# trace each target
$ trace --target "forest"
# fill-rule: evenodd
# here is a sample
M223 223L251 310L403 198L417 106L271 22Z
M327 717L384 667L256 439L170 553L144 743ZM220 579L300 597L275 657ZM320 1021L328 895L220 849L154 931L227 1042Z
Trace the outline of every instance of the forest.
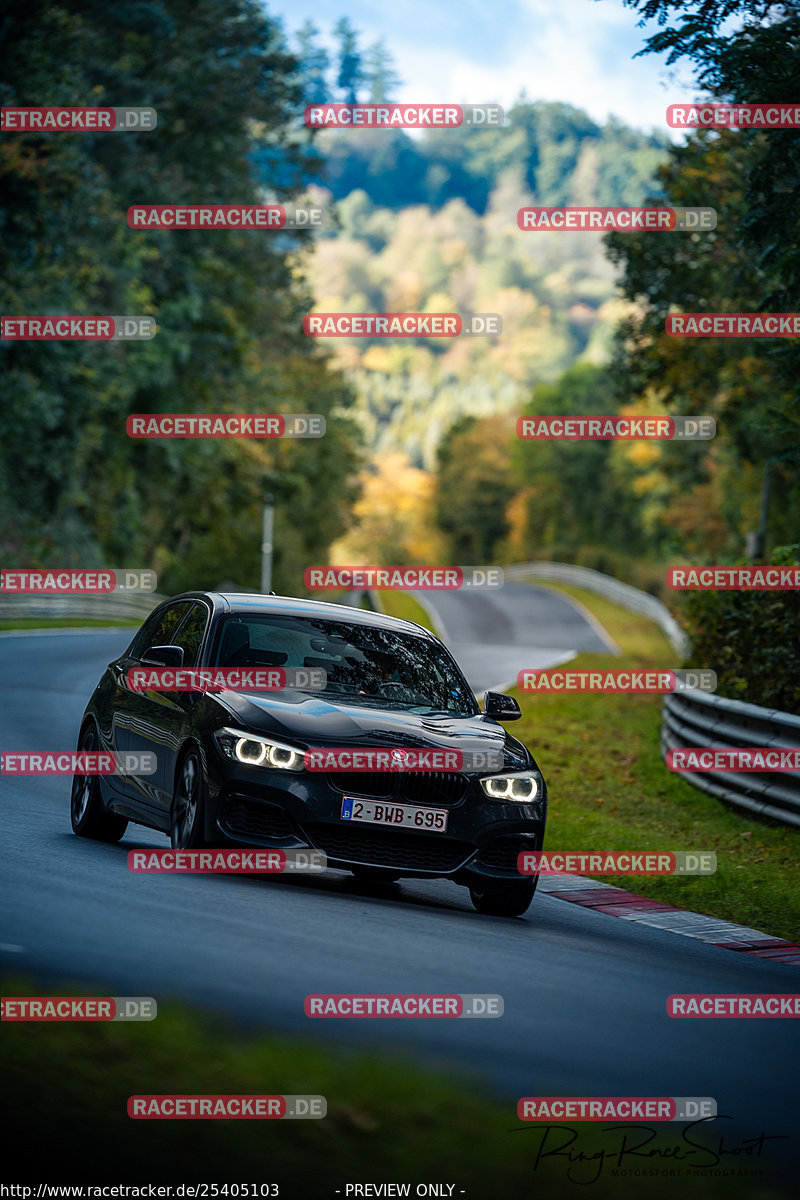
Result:
M110 104L132 100L159 110L155 133L32 133L2 139L3 313L134 313L156 317L160 335L137 344L3 342L0 418L0 545L7 565L143 564L158 570L161 590L258 582L262 496L276 496L275 583L280 591L297 592L310 562L516 561L545 557L586 563L658 592L665 562L688 557L734 561L759 539L762 555L800 541L798 340L667 338L664 317L671 311L792 311L800 280L799 222L787 198L800 179L798 131L700 130L677 142L609 121L600 126L575 107L519 98L500 129L310 131L301 120L307 102L390 100L399 82L389 51L380 43L368 47L346 17L339 21L332 52L308 23L293 37L251 0L171 0L113 9L95 0L46 6L11 1L3 32L7 63L1 103ZM677 22L645 48L689 58L707 95L746 99L754 77L773 101L791 100L800 65L799 17L790 7L774 23L731 34L724 23L731 5L711 4L709 37ZM524 443L514 433L518 415L612 413L713 415L719 432L713 442ZM132 203L273 202L303 199L324 206L327 220L319 231L130 230L124 216ZM643 204L714 206L719 225L704 233L522 232L515 216L523 204ZM322 439L137 441L122 434L130 412L321 413L328 424ZM502 335L456 339L306 338L302 316L314 311L498 313Z

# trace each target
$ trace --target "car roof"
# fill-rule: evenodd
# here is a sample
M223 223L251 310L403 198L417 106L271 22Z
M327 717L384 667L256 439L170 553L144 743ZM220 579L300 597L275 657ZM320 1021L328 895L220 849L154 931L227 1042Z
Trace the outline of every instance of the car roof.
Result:
M205 591L191 591L168 598L170 603L188 599L204 599L210 602L216 614L254 614L325 618L342 620L354 624L401 631L433 641L439 640L428 629L414 622L365 609L342 604L293 597L248 593Z

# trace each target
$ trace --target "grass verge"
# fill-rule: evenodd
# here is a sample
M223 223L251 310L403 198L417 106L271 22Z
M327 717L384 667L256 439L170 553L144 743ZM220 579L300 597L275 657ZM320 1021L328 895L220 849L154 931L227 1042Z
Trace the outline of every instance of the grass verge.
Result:
M472 1200L585 1195L585 1185L599 1169L596 1161L573 1165L564 1157L535 1162L544 1127L518 1122L515 1098L499 1098L481 1085L412 1065L407 1056L333 1050L310 1039L269 1034L247 1035L184 1007L165 1003L152 1023L3 1023L0 1058L3 1080L4 1178L10 1181L97 1184L278 1182L281 1196L315 1200L345 1194L345 1184L367 1180L409 1181L412 1197L418 1182L446 1181ZM125 1108L130 1095L318 1094L327 1098L328 1115L322 1120L132 1120ZM684 1176L692 1161L676 1164L669 1148L681 1141L683 1125L655 1126L647 1154L661 1154L666 1177L648 1178L647 1194L656 1198L706 1196L722 1200L757 1195L760 1200L779 1200L792 1194L781 1185L722 1179L707 1170L698 1178ZM642 1196L640 1179L613 1177L609 1160L591 1191L596 1200ZM622 1135L577 1122L578 1146L588 1154L619 1145ZM30 980L3 979L4 996L43 994ZM693 1131L696 1142L713 1147L721 1136L710 1129ZM87 989L66 987L55 994L87 994ZM642 1168L642 1159L629 1158L625 1165ZM694 1150L695 1162L711 1158Z
M659 752L661 696L613 694L550 695L521 693L515 690L524 715L512 731L530 746L545 774L551 799L546 846L556 849L716 850L718 865L715 875L694 877L604 877L605 881L650 897L793 940L800 940L800 831L750 817L697 790L666 769ZM558 585L551 589L579 600L605 627L624 652L620 658L584 653L568 664L570 669L675 667L675 653L658 627L646 618L633 614L586 590Z
M413 597L406 592L387 589L382 589L377 592L386 615L414 622L433 632L438 637L442 637L428 611Z
M321 602L336 604L351 607L353 606L352 602L353 592L345 589L318 590L311 591L306 598ZM369 609L371 605L367 602L365 593L358 594L358 602L356 606L365 609Z

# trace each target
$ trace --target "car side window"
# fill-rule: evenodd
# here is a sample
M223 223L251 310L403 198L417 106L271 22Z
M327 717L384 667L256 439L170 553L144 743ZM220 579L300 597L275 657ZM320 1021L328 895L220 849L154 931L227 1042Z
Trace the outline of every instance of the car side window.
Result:
M146 621L133 643L129 652L132 657L140 659L149 647L156 645L165 645L172 644L172 638L181 622L188 612L191 605L191 601L183 601L168 606Z
M201 646L210 615L206 605L196 601L192 606L188 614L183 621L177 633L173 635L172 643L181 647L184 651L184 658L183 665L188 668L196 666Z

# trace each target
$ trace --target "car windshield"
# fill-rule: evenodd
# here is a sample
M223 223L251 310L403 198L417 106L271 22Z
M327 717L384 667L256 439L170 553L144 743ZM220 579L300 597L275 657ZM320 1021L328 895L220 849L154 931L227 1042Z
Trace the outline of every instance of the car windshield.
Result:
M408 709L427 713L474 714L480 711L456 664L441 644L390 629L321 618L260 615L245 613L224 617L216 636L209 666L220 667L247 667L324 668L328 682L322 695L361 704Z

